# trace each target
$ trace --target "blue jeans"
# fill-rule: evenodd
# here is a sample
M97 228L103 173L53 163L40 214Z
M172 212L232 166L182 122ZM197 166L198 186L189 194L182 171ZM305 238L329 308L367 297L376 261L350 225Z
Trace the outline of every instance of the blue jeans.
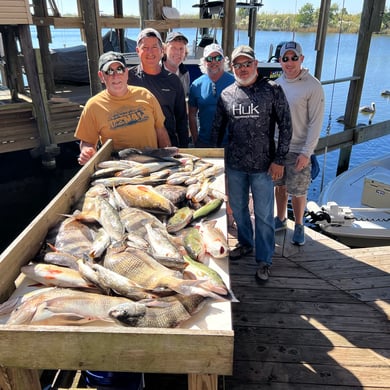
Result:
M268 173L249 173L242 171L238 171L227 167L226 169L228 185L228 193L229 201L237 227L238 241L241 245L250 246L255 248L256 262L271 265L275 246L274 215L274 187L272 179ZM249 194L251 190L254 208L255 224L255 234L253 238L253 227L251 221L249 207Z

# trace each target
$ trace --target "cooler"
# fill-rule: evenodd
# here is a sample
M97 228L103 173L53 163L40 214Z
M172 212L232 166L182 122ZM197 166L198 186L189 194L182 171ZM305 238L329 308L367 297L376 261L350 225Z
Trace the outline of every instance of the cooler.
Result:
M364 185L363 190L361 203L367 206L375 208L390 208L390 186L389 179L387 175L379 174L375 174L377 175L367 176L364 181Z

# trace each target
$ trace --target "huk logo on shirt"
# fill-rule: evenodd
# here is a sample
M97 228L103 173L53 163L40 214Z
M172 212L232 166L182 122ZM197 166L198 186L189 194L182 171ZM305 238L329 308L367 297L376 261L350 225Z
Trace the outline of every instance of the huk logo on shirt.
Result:
M243 116L247 117L254 116L259 116L259 114L258 105L254 105L252 102L249 106L241 104L237 105L234 104L232 109L233 111L233 115L237 117L238 116Z

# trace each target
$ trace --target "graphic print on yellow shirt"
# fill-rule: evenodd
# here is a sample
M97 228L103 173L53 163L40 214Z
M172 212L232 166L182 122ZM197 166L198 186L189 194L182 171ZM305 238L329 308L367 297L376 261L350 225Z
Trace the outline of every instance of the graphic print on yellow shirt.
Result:
M165 118L162 112L160 105L155 97L145 88L129 86L129 92L123 97L115 97L110 95L104 90L90 99L85 106L75 133L75 137L89 143L96 144L99 140L103 143L109 139L113 139L113 147L116 150L132 147L141 149L145 147L157 148L157 143L156 128L163 128Z

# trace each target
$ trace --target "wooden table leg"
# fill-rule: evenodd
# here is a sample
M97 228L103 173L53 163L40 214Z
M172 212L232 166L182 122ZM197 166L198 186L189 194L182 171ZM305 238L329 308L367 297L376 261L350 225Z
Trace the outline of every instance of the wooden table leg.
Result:
M218 375L214 374L188 374L188 390L217 390L218 384Z
M18 368L0 367L0 390L13 390L22 389L37 390L41 390L41 387L38 370L34 370L24 369Z

